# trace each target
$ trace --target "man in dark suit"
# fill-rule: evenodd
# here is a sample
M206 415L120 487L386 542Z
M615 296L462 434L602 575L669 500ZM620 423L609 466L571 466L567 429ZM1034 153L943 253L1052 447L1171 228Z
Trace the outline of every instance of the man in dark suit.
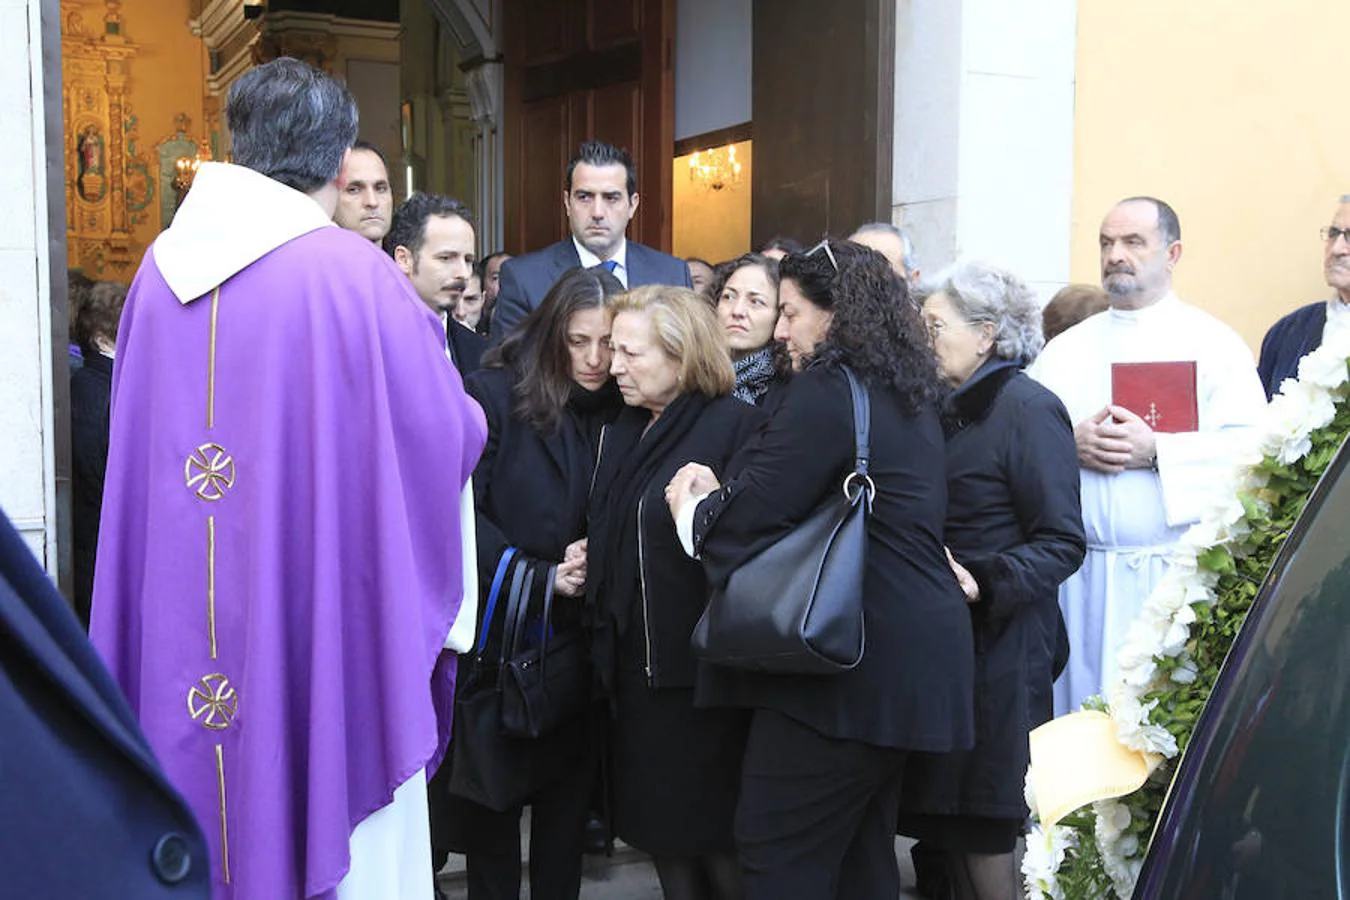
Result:
M454 318L455 309L462 299L474 270L475 235L470 212L463 203L447 196L417 192L395 210L389 232L384 241L384 248L411 282L419 296L440 318L446 329L448 347L452 361L463 377L477 371L488 342Z
M627 289L652 283L693 287L687 265L681 260L640 244L628 242L624 233L639 204L635 164L627 151L599 141L587 141L568 164L562 204L570 222L571 237L536 252L508 260L501 268L500 285L491 327L492 344L500 343L506 334L540 304L543 297L565 271L579 266L588 268L601 265L614 274Z
M0 723L0 893L11 897L210 898L207 846L191 811L165 778L127 704L86 639L80 625L7 518L0 514Z
M1335 296L1328 300L1311 303L1281 318L1266 334L1262 343L1258 366L1259 374L1268 399L1275 395L1286 378L1297 377L1298 364L1302 357L1319 348L1329 327L1350 327L1350 194L1342 196L1330 226L1322 230L1324 245L1324 276L1328 285L1336 291Z

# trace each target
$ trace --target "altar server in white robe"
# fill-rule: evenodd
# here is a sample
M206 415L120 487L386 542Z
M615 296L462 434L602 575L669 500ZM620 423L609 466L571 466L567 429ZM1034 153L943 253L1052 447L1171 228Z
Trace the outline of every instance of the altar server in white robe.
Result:
M1249 349L1235 331L1207 312L1182 302L1172 291L1172 274L1182 252L1179 221L1170 205L1149 196L1122 200L1104 218L1100 232L1102 283L1110 298L1110 308L1085 320L1051 341L1028 372L1060 397L1074 422L1081 472L1081 501L1089 552L1081 569L1061 586L1059 600L1069 634L1070 662L1055 686L1055 714L1077 710L1085 698L1109 689L1115 674L1115 656L1133 619L1166 569L1170 549L1187 527L1198 520L1228 464L1226 460L1264 407L1264 396ZM1198 432L1157 433L1137 415L1112 403L1112 363L1195 361Z

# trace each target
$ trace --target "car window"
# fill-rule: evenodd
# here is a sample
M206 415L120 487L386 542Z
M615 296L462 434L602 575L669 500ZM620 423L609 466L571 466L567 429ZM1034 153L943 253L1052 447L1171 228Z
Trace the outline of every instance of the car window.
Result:
M1332 465L1281 555L1233 651L1177 774L1134 897L1139 898L1214 898L1250 900L1350 896L1344 889L1350 882L1350 844L1350 633L1350 468L1344 455Z

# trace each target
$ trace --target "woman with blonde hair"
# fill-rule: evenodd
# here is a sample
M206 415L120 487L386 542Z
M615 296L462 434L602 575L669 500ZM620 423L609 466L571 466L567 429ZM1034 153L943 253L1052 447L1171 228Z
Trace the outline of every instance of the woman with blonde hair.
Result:
M730 396L735 381L729 353L714 311L703 297L686 288L648 285L610 299L612 371L626 406L604 436L592 492L589 527L588 600L594 629L596 665L613 713L608 744L615 830L626 843L652 854L666 900L735 900L742 892L732 829L747 722L743 711L695 709L693 699L698 674L689 639L708 599L703 567L682 551L662 490L677 470L694 459L720 473L764 417L758 409Z

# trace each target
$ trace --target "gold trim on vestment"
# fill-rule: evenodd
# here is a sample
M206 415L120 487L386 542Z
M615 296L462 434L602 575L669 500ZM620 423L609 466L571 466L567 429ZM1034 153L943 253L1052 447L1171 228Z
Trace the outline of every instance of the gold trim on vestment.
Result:
M185 460L184 469L185 484L201 500L212 502L222 499L235 482L236 474L235 462L226 449L219 444L207 442L197 447Z
M207 430L214 429L214 415L216 371L217 330L220 287L218 286L213 290L210 314L210 330L207 407Z
M222 863L223 879L226 884L231 883L229 856L227 807L223 755L223 746L217 743L214 748L216 761L222 854Z
M208 516L207 525L207 606L210 649L210 656L213 661L218 659L216 632L215 599L215 516Z
M204 676L189 688L186 699L188 712L193 721L199 721L206 729L218 731L228 729L238 712L239 700L238 694L226 676L221 673L213 673Z

